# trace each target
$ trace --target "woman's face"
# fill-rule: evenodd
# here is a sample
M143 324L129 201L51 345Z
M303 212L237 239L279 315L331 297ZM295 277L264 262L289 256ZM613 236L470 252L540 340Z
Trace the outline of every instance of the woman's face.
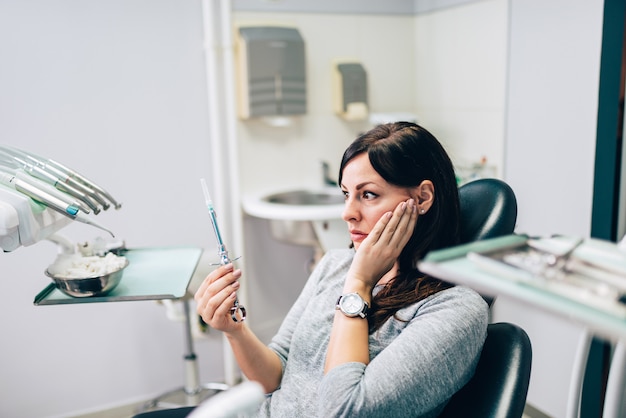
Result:
M388 183L375 171L370 162L367 153L363 153L353 158L344 168L343 171L341 188L345 196L345 206L342 217L347 223L353 244L357 250L361 243L367 236L384 213L394 210L399 203L413 197L407 188L395 186Z

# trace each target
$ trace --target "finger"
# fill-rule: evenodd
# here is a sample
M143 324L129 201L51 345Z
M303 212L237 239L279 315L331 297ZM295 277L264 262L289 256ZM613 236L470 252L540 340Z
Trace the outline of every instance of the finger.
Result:
M206 292L210 294L216 294L220 292L225 288L237 281L241 276L242 274L240 269L237 269L220 277L208 285Z
M406 209L399 221L396 231L391 239L391 245L394 245L398 248L403 248L410 239L417 220L417 209L414 200L410 199L407 203Z
M194 295L194 299L201 297L205 294L211 284L227 274L231 271L233 271L234 267L232 263L230 263L219 267L207 275L207 276L203 281Z
M218 320L225 316L230 317L230 311L236 299L236 292L240 286L237 281L223 288L208 301L206 308L207 315L211 321Z
M237 298L237 291L239 288L239 282L236 282L223 290L223 301L220 305L216 311L216 315L219 317L223 316L227 316L229 321L231 316L230 314L233 307Z
M213 326L211 322L215 314L215 311L227 296L235 290L239 288L239 284L237 280L241 277L241 270L236 270L231 273L221 277L211 282L207 280L208 285L201 294L198 291L194 297L197 303L197 313L201 315L204 321Z
M399 232L398 236L405 236L412 220L416 219L416 209L414 199L410 199L404 203L406 203L404 210L400 215L396 229L397 232Z
M369 243L373 245L378 242L382 234L387 226L393 215L391 211L383 214L379 220L376 223L364 241L364 243Z
M398 204L394 210L393 215L382 232L380 241L386 245L390 245L394 241L394 237L398 234L404 234L405 232L403 225L405 225L402 221L406 218L408 203L404 201Z

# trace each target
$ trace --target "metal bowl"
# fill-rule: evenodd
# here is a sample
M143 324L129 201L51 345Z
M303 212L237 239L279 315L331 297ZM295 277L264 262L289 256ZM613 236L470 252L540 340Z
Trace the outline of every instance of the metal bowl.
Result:
M50 266L44 273L51 278L59 290L68 295L74 297L84 297L101 296L105 295L115 288L120 283L124 269L130 264L128 258L120 269L102 276L79 278L72 278L62 277L50 271Z

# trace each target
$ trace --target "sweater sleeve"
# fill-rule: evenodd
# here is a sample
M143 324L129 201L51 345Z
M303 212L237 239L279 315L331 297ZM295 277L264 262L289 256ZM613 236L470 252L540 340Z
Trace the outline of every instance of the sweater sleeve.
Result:
M328 275L330 270L339 270L349 264L349 259L346 260L345 253L329 252L325 254L309 277L297 299L289 310L282 323L277 333L268 345L269 348L276 352L282 364L283 372L284 372L288 359L293 335L307 307L316 294L319 290L319 284L326 275Z
M383 336L376 334L388 332L383 328L370 336L370 346L376 340L387 338L392 341L367 365L360 363L346 363L331 370L322 380L319 393L318 417L385 417L406 415L410 410L410 415L423 417L436 416L454 393L462 387L473 375L486 335L488 315L486 305L480 296L471 290L460 287L456 287L438 293L425 300L409 323L395 336Z

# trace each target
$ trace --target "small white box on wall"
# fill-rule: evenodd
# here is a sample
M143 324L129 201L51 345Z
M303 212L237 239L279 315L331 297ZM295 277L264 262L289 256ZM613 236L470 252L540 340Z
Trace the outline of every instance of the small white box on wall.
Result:
M337 61L333 63L333 68L334 110L336 114L349 121L364 120L368 118L368 101L367 74L362 64L356 61Z

